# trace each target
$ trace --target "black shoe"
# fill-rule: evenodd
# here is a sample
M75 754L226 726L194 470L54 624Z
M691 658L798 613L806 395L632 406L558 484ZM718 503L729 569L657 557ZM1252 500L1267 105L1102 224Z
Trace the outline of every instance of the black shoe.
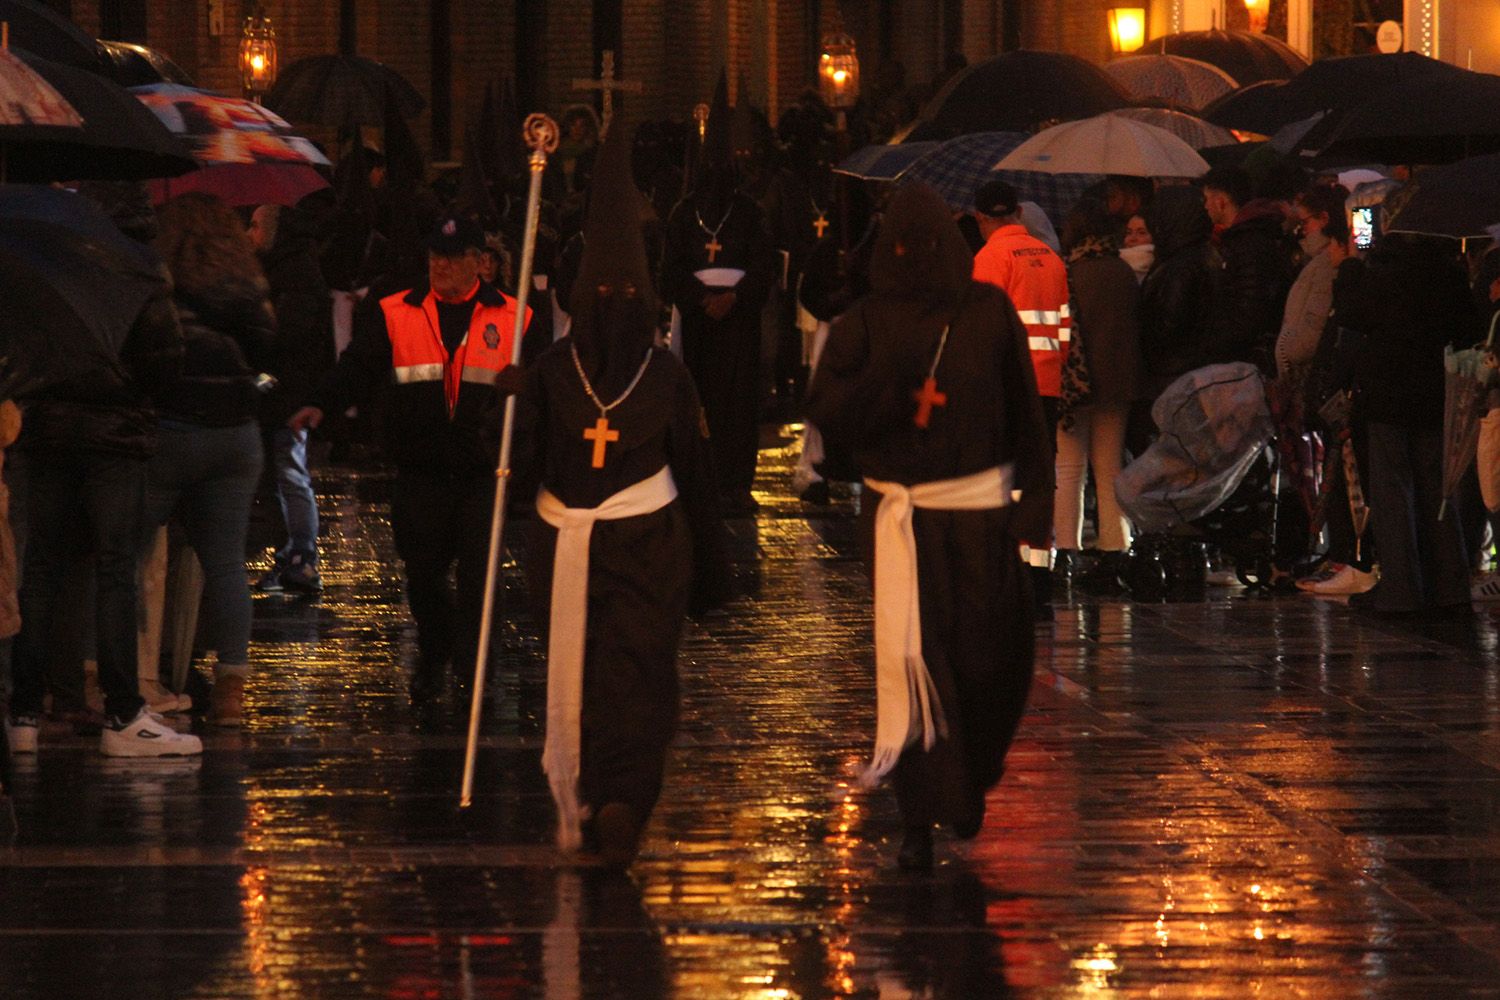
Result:
M1101 552L1091 567L1074 578L1074 585L1086 593L1097 596L1111 596L1123 593L1122 579L1127 567L1127 558L1124 552Z
M592 822L592 833L601 858L605 865L618 868L626 867L634 861L638 853L640 826L632 809L623 803L613 802L602 807Z
M908 827L897 857L897 865L902 871L921 872L931 872L934 866L933 847L933 836L930 826Z
M280 571L279 578L280 589L305 594L320 594L324 588L320 575L313 564L294 560Z

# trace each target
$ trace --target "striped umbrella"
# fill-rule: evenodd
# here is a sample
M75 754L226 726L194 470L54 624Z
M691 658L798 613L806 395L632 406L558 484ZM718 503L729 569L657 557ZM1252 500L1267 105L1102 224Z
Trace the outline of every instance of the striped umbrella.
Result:
M932 187L953 210L972 213L976 189L991 178L1003 179L1016 188L1020 200L1035 202L1057 226L1088 187L1102 179L1098 174L1056 174L1013 170L995 171L994 163L1029 139L1028 134L1016 132L987 132L961 136L947 141L918 159L897 178L898 183L920 181Z
M77 129L83 125L83 119L52 85L8 49L0 49L0 126L51 126Z

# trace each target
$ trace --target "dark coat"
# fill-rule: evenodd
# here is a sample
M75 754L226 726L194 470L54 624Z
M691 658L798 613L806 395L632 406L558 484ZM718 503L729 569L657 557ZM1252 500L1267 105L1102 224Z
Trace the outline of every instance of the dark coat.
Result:
M329 290L318 266L316 243L302 218L290 209L282 210L275 244L261 255L277 326L277 339L269 373L277 379L277 386L261 400L261 421L268 427L279 427L317 387L333 365L335 358Z
M175 290L174 297L182 323L184 360L179 377L168 386L157 403L161 417L204 426L235 426L255 419L260 405L259 376L271 369L275 358L277 326L264 290L248 281L236 281L205 290Z
M1201 352L1213 290L1209 243L1212 226L1196 188L1174 187L1161 190L1148 211L1148 223L1155 246L1155 260L1141 287L1140 335L1145 375L1145 395L1152 399L1180 375L1192 369Z
M1421 238L1389 236L1363 262L1343 265L1336 281L1335 319L1339 325L1361 334L1353 360L1356 404L1363 419L1421 430L1440 431L1443 424L1445 383L1443 355L1444 346L1467 347L1475 343L1483 333L1481 318L1468 290L1464 269L1442 246Z
M1236 361L1251 362L1274 374L1274 343L1279 332L1286 297L1296 273L1295 246L1285 232L1283 211L1277 203L1256 200L1243 207L1234 222L1216 236L1212 261L1216 270L1211 319L1194 367Z
M1115 254L1082 258L1069 264L1069 281L1072 295L1075 335L1082 339L1090 380L1090 404L1114 406L1124 405L1142 398L1144 385L1139 316L1140 292L1133 270Z

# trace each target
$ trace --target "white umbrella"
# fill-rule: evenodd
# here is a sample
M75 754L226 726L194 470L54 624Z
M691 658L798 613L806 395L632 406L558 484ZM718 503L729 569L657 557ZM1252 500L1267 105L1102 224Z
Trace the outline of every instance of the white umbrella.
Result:
M1210 63L1175 55L1146 54L1125 57L1106 64L1104 71L1113 77L1135 98L1157 98L1175 106L1200 109L1219 97L1236 90L1239 85L1230 74Z
M1122 109L1108 113L1165 129L1184 141L1195 150L1219 146L1233 146L1239 141L1232 131L1191 114L1165 108L1141 107Z
M51 126L75 128L83 126L82 118L52 85L7 49L0 48L0 126Z
M1209 164L1185 142L1166 130L1122 117L1107 114L1084 120L1065 123L1042 131L1002 158L993 168L999 170L1024 170L1051 173L1107 174L1150 177L1197 177L1209 171Z

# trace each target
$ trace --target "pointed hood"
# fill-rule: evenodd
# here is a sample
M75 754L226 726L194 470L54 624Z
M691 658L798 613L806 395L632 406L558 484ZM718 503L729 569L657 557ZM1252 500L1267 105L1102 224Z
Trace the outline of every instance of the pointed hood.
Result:
M869 268L872 288L876 295L921 303L936 309L955 309L962 301L972 281L973 257L947 205L933 189L922 183L911 183L900 188L889 203L873 252Z
M730 127L731 151L735 157L750 157L754 154L756 134L755 117L750 98L748 82L742 71L737 77L737 99Z
M485 177L492 181L501 177L500 131L494 81L485 84L480 112L473 137L479 165ZM469 155L467 147L468 137L466 133L465 162Z
M529 154L522 135L523 125L511 79L507 77L503 84L496 108L496 133L498 137L498 171L494 179L507 186L516 178L524 176L528 173Z
M465 129L464 155L457 195L454 202L454 210L459 215L478 220L485 230L497 229L500 219L499 212L492 197L480 150L480 139L476 128L472 126Z
M721 70L710 107L702 153L702 166L708 169L731 166L733 158L733 113L728 100L727 72Z
M597 158L592 178L588 214L583 234L585 247L571 297L572 335L582 362L601 391L622 392L639 367L644 352L654 339L658 306L642 231L640 209L641 196L632 179L630 157L632 129L626 119L616 116ZM605 287L611 294L600 295Z
M395 100L387 100L384 111L383 128L387 174L387 187L394 194L405 194L419 187L425 178L425 162L420 149L408 126L397 110Z

